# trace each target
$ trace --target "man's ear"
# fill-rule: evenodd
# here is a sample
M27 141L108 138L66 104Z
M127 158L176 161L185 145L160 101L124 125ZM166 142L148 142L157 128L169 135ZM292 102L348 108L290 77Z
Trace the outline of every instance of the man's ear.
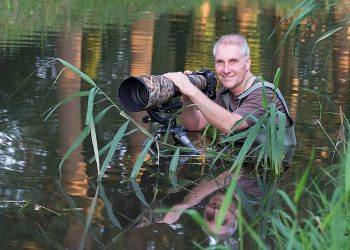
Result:
M246 70L249 70L251 65L251 58L249 57L246 61Z

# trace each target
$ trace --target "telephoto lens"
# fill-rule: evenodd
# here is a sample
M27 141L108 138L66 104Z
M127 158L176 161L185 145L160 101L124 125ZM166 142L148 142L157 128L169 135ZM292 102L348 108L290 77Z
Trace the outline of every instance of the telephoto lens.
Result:
M162 75L146 75L137 77L132 76L128 77L121 83L119 90L119 98L121 103L128 111L133 112L138 112L140 111L154 108L169 101L173 98L182 94L177 90L177 88L170 79ZM206 89L208 84L207 80L205 76L201 75L193 74L195 75L188 75L191 82L197 87L202 90Z

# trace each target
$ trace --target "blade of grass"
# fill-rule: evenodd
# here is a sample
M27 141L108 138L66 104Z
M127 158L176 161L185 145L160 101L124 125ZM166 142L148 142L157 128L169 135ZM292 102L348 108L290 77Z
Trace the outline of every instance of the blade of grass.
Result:
M177 148L171 160L169 168L169 179L174 189L174 192L176 192L177 184L177 180L176 173L177 167L179 162L180 148Z
M297 209L287 194L282 190L278 190L277 193L281 196L288 206L295 216L296 214L297 216Z
M133 168L133 170L130 176L130 178L135 178L139 172L143 164L145 157L148 152L149 149L154 142L153 140L149 140L144 147L144 148L138 156Z
M92 115L93 117L93 112L94 100L96 95L98 91L99 90L95 87L90 89L88 99L88 105L86 114L85 125L88 125L91 118Z
M148 203L147 203L145 198L142 192L138 183L135 178L130 179L131 183L133 189L135 193L135 194L140 201L147 206L148 206Z
M235 167L240 165L243 164L245 158L249 150L253 144L261 128L261 127L265 120L267 116L267 114L265 114L259 118L257 122L252 128L252 129L248 135L247 138L244 143L235 161L232 165L230 169L231 172Z
M347 144L347 148L345 157L344 166L344 176L345 188L345 192L348 194L350 194L350 134L349 137Z
M74 141L73 143L66 152L61 161L59 165L59 170L61 174L61 171L63 164L74 151L85 139L89 134L90 132L90 126L86 126L85 128ZM114 106L109 106L99 113L94 119L94 123L97 124L98 124L105 115L110 108Z
M53 112L63 104L67 103L73 100L73 99L82 97L90 95L88 91L80 91L68 96L63 100L54 106L49 109L40 116L47 114L43 121L45 121L50 117Z
M95 157L97 170L98 176L100 176L100 163L99 159L97 138L96 133L94 120L92 116L91 115L89 125L90 123L90 129L91 139L93 147Z
M170 182L174 189L174 193L175 193L177 189L177 184L178 186L177 181L177 177L175 172L169 172L169 176L168 174Z
M312 163L314 160L315 152L314 148L313 148L310 155L309 160L309 161L308 165L298 183L295 190L293 199L294 203L298 203L303 192L305 188L306 181L310 171L312 164Z
M180 150L180 148L177 148L171 160L169 170L171 172L176 172L179 160Z
M98 87L97 86L93 80L87 75L81 71L71 64L64 60L59 58L56 59L63 64L66 67L82 78L84 80L94 87Z
M194 209L187 209L183 212L189 215L199 226L206 231L209 231L208 226L201 215Z
M259 236L255 231L244 218L244 216L242 214L242 208L238 209L239 214L238 215L240 222L241 220L242 225L248 232L255 242L259 247L259 249L268 249L265 245L263 241L261 240ZM243 247L243 243L243 241L241 246ZM241 248L243 249L245 248Z
M122 227L120 223L116 217L115 216L113 210L113 208L110 202L105 193L102 183L99 183L100 188L99 192L100 196L104 202L104 203L106 207L108 217L111 221L117 228L122 229Z
M113 139L107 155L103 163L101 169L99 177L98 175L98 179L100 182L102 178L107 168L107 167L111 160L120 141L123 137L128 126L129 122L130 121L126 121L119 129Z
M219 210L218 216L216 222L216 230L219 231L225 219L227 213L230 206L233 201L232 201L237 182L238 177L240 174L240 172L242 165L241 163L236 169L232 176L231 181L225 193L224 198ZM227 173L230 174L232 173Z
M85 239L90 227L92 222L93 216L95 212L97 201L99 186L97 186L97 187L94 198L93 198L89 211L88 216L85 223L84 230L80 243L79 247L80 249L84 249L85 247Z

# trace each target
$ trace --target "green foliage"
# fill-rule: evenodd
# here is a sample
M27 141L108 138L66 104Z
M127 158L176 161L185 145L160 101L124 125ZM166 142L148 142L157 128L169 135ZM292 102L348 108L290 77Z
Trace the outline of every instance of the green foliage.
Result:
M311 62L313 53L317 44L332 36L338 32L343 29L347 29L350 25L349 21L350 19L350 15L348 11L348 4L345 4L341 1L334 0L334 1L305 0L304 0L303 0L291 11L281 20L270 35L268 42L271 39L278 29L280 29L284 23L290 22L281 42L279 46L276 51L276 53L283 47L286 41L291 35L293 31L298 33L293 36L293 40L299 37L299 39L303 37L303 32L299 31L310 27L311 24L320 24L319 15L321 12L328 13L332 15L332 20L334 17L334 12L338 13L339 18L335 20L329 24L322 24L326 29L313 43L313 47L311 51ZM305 34L309 34L306 31Z

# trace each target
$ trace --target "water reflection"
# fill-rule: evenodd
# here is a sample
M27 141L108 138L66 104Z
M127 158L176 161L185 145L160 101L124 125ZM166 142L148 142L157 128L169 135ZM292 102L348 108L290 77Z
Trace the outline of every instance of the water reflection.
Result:
M200 213L206 224L207 230L202 224L202 233L194 237L203 245L223 244L230 248L238 249L236 238L232 238L237 228L238 222L238 217L237 204L242 198L244 201L244 208L250 213L252 213L252 206L257 207L263 196L263 191L256 178L251 175L249 171L243 170L236 180L237 184L237 191L234 195L224 219L222 227L217 232L216 223L225 192L232 179L233 175L226 170L214 178L211 177L214 172L202 177L202 180L194 180L195 185L185 186L180 186L178 192L172 193L163 191L168 189L167 181L154 177L153 173L146 170L143 174L140 184L147 199L150 203L147 207L133 194L118 199L114 204L114 210L116 215L122 223L123 227L130 228L120 236L117 246L124 249L144 249L149 245L153 245L160 248L173 246L180 247L185 247L179 241L175 240L175 234L186 234L189 228L200 227L199 225L191 225L190 219L182 215L186 209L194 208ZM181 181L193 175L190 169L194 166L182 166L178 180ZM162 213L158 210L166 208L170 209L166 214ZM132 240L133 235L138 235L137 240ZM167 171L166 168L162 171Z
M63 192L73 197L85 198L85 202L81 203L86 210L90 204L87 194L88 188L88 177L86 173L86 168L87 164L84 161L84 157L82 153L82 145L80 145L69 157L62 166L61 171L61 181L63 188ZM81 103L80 99L76 99L58 108L58 119L60 154L62 158L79 135L82 130L81 111ZM62 33L62 38L58 45L58 57L74 65L80 70L81 64L82 35L79 31L75 33ZM83 240L84 232L84 226L78 218L73 218L68 221L67 233L64 238L65 246L69 249L78 249L82 241L85 249L91 249L91 238L89 235ZM68 69L64 69L58 80L57 91L57 98L59 102L71 95L81 90L80 77Z
M150 75L152 70L151 68L152 64L153 47L154 27L155 18L153 14L149 14L146 18L137 22L131 26L131 57L130 74L131 76ZM141 151L143 147L143 143L147 137L139 130L128 143L129 148L131 157L131 163L135 163L138 155ZM144 124L142 118L147 114L145 110L140 112L135 112L128 114L139 123L144 125L145 128L149 130L149 124Z
M82 130L81 103L81 99L76 99L60 107L58 111L58 119L60 153L62 158ZM62 168L62 178L70 183L69 185L65 185L65 190L68 194L80 196L86 196L87 188L86 164L82 153L82 146L80 145L67 160ZM65 33L61 35L65 38L60 41L58 48L58 54L60 58L69 62L74 65L79 69L81 66L81 55L82 33ZM58 102L62 101L65 98L81 90L80 77L71 71L66 69L61 75L58 80L57 95Z

